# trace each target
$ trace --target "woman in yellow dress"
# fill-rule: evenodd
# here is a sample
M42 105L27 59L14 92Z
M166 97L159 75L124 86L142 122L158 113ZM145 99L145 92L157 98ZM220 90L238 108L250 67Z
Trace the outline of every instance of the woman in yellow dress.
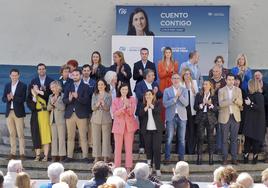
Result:
M39 132L40 136L41 144L43 148L44 152L44 157L42 161L48 161L49 145L51 142L51 129L49 121L49 113L47 110L47 105L46 100L41 97L44 95L44 91L38 89L40 88L36 87L33 87L31 90L33 98L36 102L36 107L38 119ZM40 155L41 151L40 149L36 149L36 156L35 161L39 161L40 159Z

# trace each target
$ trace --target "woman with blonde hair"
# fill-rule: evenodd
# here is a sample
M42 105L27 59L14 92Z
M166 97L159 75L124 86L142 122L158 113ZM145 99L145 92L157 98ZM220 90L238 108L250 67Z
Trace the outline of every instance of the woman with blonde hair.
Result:
M215 125L218 123L216 115L217 109L218 111L217 104L217 97L214 93L214 90L212 85L210 81L207 80L203 82L203 86L201 90L196 96L195 101L194 108L197 112L196 118L195 121L198 125L197 128L197 155L198 153L197 159L197 163L198 165L202 164L202 157L205 129L206 129L208 143L209 159L209 164L212 165L213 163L213 155L214 149L213 134Z
M51 82L50 84L50 88L52 92L52 93L49 97L48 105L47 108L50 113L50 118L51 132L52 138L51 147L51 151L52 161L55 162L59 160L60 161L64 160L64 159L66 155L66 140L65 142L66 127L64 115L65 111L65 105L62 100L63 98L62 87L60 82L55 80L56 81Z
M63 172L60 176L60 182L64 182L68 184L69 186L69 188L77 188L78 176L71 170L70 170Z
M181 86L187 89L188 90L189 100L189 104L186 108L187 112L187 119L186 138L186 147L187 153L192 154L196 153L195 152L196 144L196 129L195 120L196 112L194 108L195 99L196 95L198 92L198 88L197 81L192 79L191 72L192 71L188 68L184 68L181 73L182 82Z
M25 172L21 172L19 173L18 173L16 177L16 181L15 184L16 188L30 188L32 187L31 184L30 176Z
M130 80L132 76L131 69L131 68L125 61L123 52L119 51L117 51L113 53L113 59L114 63L110 68L109 70L114 71L117 73L117 89L121 84L125 83L126 84L131 88L130 84ZM131 96L132 94L132 90L130 90L131 92Z
M247 92L248 88L248 82L251 78L252 80L252 74L251 70L248 66L248 63L246 55L242 53L237 56L236 63L237 66L232 68L231 71L232 74L236 76L237 74L242 80L242 89Z
M252 79L248 82L248 86L249 92L244 102L245 102L244 109L244 115L245 121L244 119L243 134L245 135L244 154L244 163L248 163L249 157L249 152L253 151L253 159L252 164L256 164L258 160L258 154L260 151L262 143L264 142L266 126L265 123L265 115L264 96L262 92L261 83L254 79Z

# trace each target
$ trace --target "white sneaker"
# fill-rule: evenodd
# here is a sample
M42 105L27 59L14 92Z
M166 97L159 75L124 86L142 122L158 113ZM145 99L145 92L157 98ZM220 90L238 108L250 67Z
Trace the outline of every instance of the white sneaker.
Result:
M145 152L144 148L140 148L139 150L139 154L144 154Z

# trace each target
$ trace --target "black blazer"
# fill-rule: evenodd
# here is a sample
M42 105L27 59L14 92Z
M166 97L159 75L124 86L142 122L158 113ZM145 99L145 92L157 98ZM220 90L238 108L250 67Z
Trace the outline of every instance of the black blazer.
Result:
M218 123L216 114L218 110L218 100L216 95L211 96L208 98L212 100L211 101L214 107L210 109L208 108L207 107L207 112L209 124L214 126L215 125ZM204 112L203 114L204 107L202 108L201 109L199 105L203 103L203 98L204 96L200 94L202 93L197 93L196 98L195 96L195 100L194 109L195 109L197 113L196 118L195 120L198 125L202 120L203 122L203 118Z
M155 106L154 104L154 109L152 109L152 112L156 127L157 131L162 133L163 129L163 127L160 114L161 112L161 105L160 101L156 101ZM145 106L146 105L142 104L142 108L140 109L139 114L141 122L139 123L143 126L140 126L141 133L146 133L147 124L148 120L148 111L145 112L144 110Z
M106 74L107 68L101 64L99 64L95 74L94 74L91 72L90 78L96 80L96 81L101 78L104 78L105 74Z
M13 105L15 114L18 118L25 117L25 110L24 103L26 100L27 85L20 81L19 81L16 88L13 100ZM10 82L5 85L5 86L3 95L2 100L5 104L6 102L6 117L8 117L10 111L11 105L11 101L8 101L7 96L11 91L11 82Z
M61 84L62 88L62 92L63 94L66 87L68 84L72 84L73 82L74 81L70 78L67 78L66 82L64 83L63 84L63 79L61 78L60 77L59 81Z
M82 119L85 118L89 118L89 114L90 100L90 90L88 85L83 82L83 80L81 80L80 84L77 91L78 95L78 98L76 99L73 98L72 101L69 101L69 93L75 91L75 87L74 84L68 84L68 85L65 89L63 100L64 104L66 104L65 113L65 118L69 119L74 111L73 111L75 108L75 112L78 118Z
M143 73L146 68L147 69L150 69L154 71L155 75L155 82L157 79L156 68L154 63L148 60L146 64L145 68L144 70L144 67L142 62L141 60L139 61L135 63L134 62L133 75L133 79L136 80L136 84L144 79L143 76L140 75L139 70L141 69Z
M129 85L129 88L131 88L130 84L130 80L132 76L131 69L131 67L126 63L124 63L120 69L119 73L117 75L117 80L118 80L117 84L118 84L120 80L123 83L125 83ZM110 70L117 72L116 71L117 66L116 64L112 64L114 65L110 66ZM124 67L124 71L125 71L127 75L126 76L123 74L121 72L122 67Z

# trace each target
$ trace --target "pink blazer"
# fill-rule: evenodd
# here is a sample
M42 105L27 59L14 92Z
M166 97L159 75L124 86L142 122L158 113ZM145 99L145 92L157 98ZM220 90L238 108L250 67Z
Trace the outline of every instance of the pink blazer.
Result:
M133 132L133 133L138 129L138 125L137 121L134 116L135 111L137 103L136 104L136 100L133 96L128 99L130 104L130 107L126 109L123 109L123 103L122 99L117 97L117 98L114 99L112 103L112 111L114 120L113 125L112 132L118 134L124 134L126 128L127 132Z

